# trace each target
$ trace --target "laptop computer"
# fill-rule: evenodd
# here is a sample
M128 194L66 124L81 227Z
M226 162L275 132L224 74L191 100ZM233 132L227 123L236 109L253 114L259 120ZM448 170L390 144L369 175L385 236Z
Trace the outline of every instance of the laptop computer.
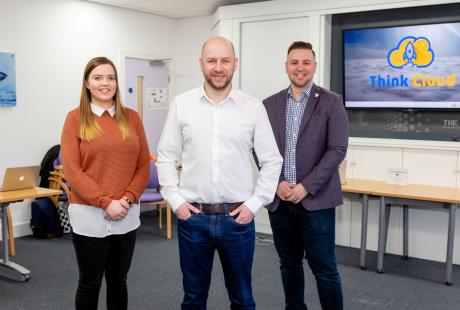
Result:
M21 167L7 168L4 175L3 182L2 186L0 188L0 192L10 191L15 190L33 188L37 186L37 179L38 173L40 169L40 166L30 166L26 167Z
M339 166L339 173L341 184L346 184L346 180L347 164L347 160L345 159Z

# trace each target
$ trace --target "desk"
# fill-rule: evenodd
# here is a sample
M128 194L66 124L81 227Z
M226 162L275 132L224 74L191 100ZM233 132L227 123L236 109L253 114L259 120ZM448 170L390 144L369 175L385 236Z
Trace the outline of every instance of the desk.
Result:
M0 215L2 219L2 240L4 248L4 258L0 260L0 266L4 266L17 271L21 274L21 278L23 281L27 281L30 275L30 271L23 267L9 260L9 247L7 239L8 239L8 228L6 215L9 204L13 202L17 202L22 201L25 199L31 199L35 198L52 196L61 194L62 192L59 190L43 188L36 187L36 188L3 192L0 192Z
M373 191L379 188L387 186L386 182L380 181L357 179L347 179L345 184L342 184L342 192L348 197L352 199L360 198L362 201L362 215L361 236L360 259L360 266L363 270L367 268L366 263L367 234L368 212L368 202L370 198Z
M347 197L353 198L360 197L362 200L362 225L361 236L360 265L362 269L366 269L366 248L367 232L368 210L368 199L373 198L380 200L379 217L378 250L377 273L383 273L384 254L386 247L391 205L396 204L403 206L403 258L408 259L408 220L409 222L408 209L409 205L413 206L430 207L441 207L449 209L449 219L446 264L446 284L451 285L452 281L453 247L454 243L455 223L455 216L456 208L460 203L460 189L445 187L412 184L404 185L393 185L380 181L357 179L347 179L346 184L342 184L342 190Z
M408 209L409 206L431 207L447 208L449 210L448 231L448 238L446 256L446 285L452 285L452 275L453 251L455 228L455 214L457 206L460 202L460 190L454 188L410 184L406 185L388 185L385 187L374 190L371 195L380 196L379 219L378 254L377 267L377 273L383 273L384 253L385 253L388 230L388 225L391 205L396 204L403 206L403 258L408 259L408 220L409 222Z

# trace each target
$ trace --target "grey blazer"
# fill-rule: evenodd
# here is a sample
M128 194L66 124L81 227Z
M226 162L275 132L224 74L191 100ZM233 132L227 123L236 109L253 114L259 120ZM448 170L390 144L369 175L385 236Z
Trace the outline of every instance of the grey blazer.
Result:
M302 183L309 193L301 202L306 210L321 210L341 205L343 201L340 180L338 170L339 165L345 157L348 145L349 130L347 114L343 105L341 96L313 84L300 126L296 150L296 173L297 183ZM287 88L263 101L273 130L280 153L284 157L285 150L286 116ZM275 211L279 205L280 199L276 194L273 202L266 207L271 211ZM283 180L282 173L279 181Z

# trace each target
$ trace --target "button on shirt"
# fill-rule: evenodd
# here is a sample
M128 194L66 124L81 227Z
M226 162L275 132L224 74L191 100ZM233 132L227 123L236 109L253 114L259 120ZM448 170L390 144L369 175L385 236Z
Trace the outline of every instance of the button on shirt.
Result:
M104 218L105 214L105 210L97 207L79 204L70 203L68 211L71 225L74 232L80 235L91 237L96 237L100 238L115 234L124 234L137 228L140 226L140 218L139 220L140 209L139 205L133 204L124 218L118 221L108 221ZM91 111L100 118L105 113L109 113L112 118L115 114L115 107L113 106L107 110L105 110L91 103Z
M296 176L296 148L300 125L311 90L313 83L311 83L309 87L301 94L300 101L296 101L291 92L290 87L287 94L286 117L285 154L284 159L284 172L283 170L284 179L290 183L295 184L297 183Z
M259 100L238 90L232 90L227 98L218 104L207 97L203 87L199 87L176 97L171 104L166 122L158 148L158 171L163 195L174 211L184 202L213 203L222 203L243 202L255 214L258 209L272 201L276 191L282 164L282 158L279 153L265 108ZM256 152L261 169L256 181L254 175L252 149ZM176 168L177 161L182 161L182 170L179 178Z

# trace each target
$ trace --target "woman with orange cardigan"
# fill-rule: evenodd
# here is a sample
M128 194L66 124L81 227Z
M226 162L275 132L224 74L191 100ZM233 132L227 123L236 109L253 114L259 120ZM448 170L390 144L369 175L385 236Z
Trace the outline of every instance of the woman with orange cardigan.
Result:
M136 229L140 226L139 213L139 205L134 203L145 189L149 175L149 150L142 122L136 112L122 105L118 84L116 68L110 60L104 57L98 57L89 61L84 72L80 104L79 108L69 111L65 121L61 142L65 178L71 189L69 212L73 232L72 237L79 269L79 278L75 306L77 310L97 310L100 286L104 275L107 283L107 310L126 310L128 301L127 285L126 281L132 258L136 239Z

